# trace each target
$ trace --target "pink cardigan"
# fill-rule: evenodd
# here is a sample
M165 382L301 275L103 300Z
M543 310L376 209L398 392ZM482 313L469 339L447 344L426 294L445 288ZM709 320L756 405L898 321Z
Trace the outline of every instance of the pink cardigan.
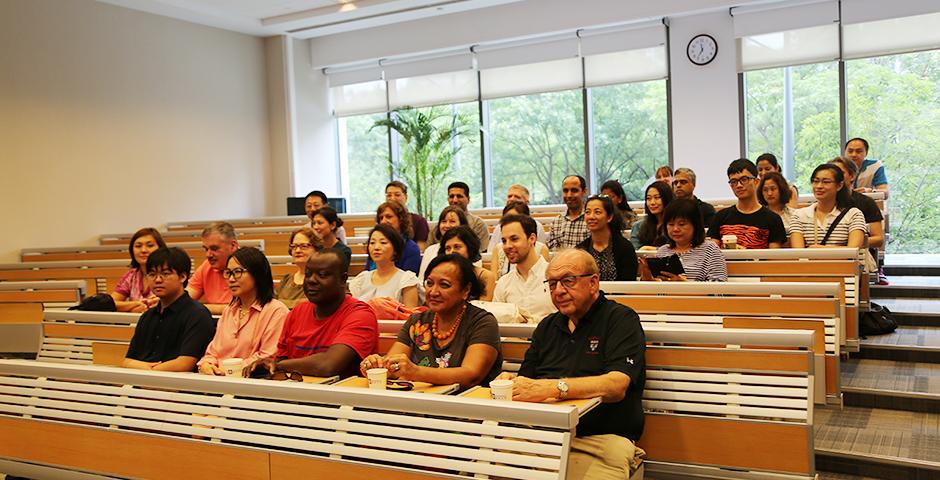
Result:
M238 313L241 305L239 299L235 298L230 305L226 306L217 325L215 336L208 346L205 354L199 362L200 366L205 362L218 366L222 360L230 358L243 358L246 366L259 359L274 356L277 351L277 343L289 310L283 303L275 299L266 304L263 308L257 302L253 304L243 325L238 326Z

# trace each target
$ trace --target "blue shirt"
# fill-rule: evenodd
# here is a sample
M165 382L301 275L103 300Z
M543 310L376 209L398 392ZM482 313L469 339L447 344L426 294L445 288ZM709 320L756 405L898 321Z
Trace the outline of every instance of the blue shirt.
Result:
M888 184L888 180L886 174L884 164L883 164L875 171L870 188ZM859 179L866 170L878 162L878 160L866 158L863 162L854 183L856 188L859 187L858 182ZM861 186L867 186L866 184Z
M418 245L413 240L405 238L405 245L401 257L395 264L399 269L410 271L416 274L419 272L422 256ZM366 262L365 270L369 271L373 270L377 267L370 257Z

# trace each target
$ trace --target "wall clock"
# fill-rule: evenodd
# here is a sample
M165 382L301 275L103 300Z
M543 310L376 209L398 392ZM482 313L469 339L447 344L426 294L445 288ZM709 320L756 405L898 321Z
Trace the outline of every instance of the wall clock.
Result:
M711 35L705 34L699 34L691 39L687 47L687 57L693 64L701 66L706 65L713 61L717 54L718 48L716 40Z

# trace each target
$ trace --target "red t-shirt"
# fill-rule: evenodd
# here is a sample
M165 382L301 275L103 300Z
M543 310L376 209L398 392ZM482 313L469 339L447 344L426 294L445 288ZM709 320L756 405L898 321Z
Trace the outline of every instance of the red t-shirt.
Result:
M297 304L286 318L278 343L277 357L300 358L324 352L333 344L343 344L349 346L362 358L378 352L378 329L377 320L374 310L366 303L348 295L334 314L324 319L316 319L315 314L315 305L307 301Z

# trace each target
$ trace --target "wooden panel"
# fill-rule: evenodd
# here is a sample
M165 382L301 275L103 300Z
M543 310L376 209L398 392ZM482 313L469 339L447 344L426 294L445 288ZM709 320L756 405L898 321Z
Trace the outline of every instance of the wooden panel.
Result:
M503 341L501 344L503 359L506 360L520 360L524 359L525 354L529 347L530 343L528 342L522 342L518 341L512 342Z
M838 300L794 298L781 299L771 298L742 298L730 296L723 297L639 296L610 295L609 298L633 308L636 312L654 314L665 313L712 314L718 312L729 315L758 315L815 316L834 317L838 315Z
M170 439L96 428L90 428L19 419L0 418L0 456L53 465L69 466L79 469L126 477L173 480L183 478L270 479L268 453L251 449L213 445L181 439Z
M644 432L639 444L646 452L648 460L682 463L700 464L795 473L806 475L814 473L809 426L798 424L782 424L650 414L646 414Z
M826 391L827 395L838 395L839 358L829 354L825 359L825 371Z
M648 367L682 367L705 368L724 370L733 369L755 369L785 372L809 372L811 367L811 354L802 355L787 354L779 352L754 350L706 349L697 350L693 349L648 348L646 352L646 362Z
M825 325L822 319L816 321L810 320L794 320L782 319L760 318L728 317L723 319L723 327L728 328L755 329L774 329L797 330L812 330L815 332L814 345L814 352L821 355L825 354Z
M378 353L382 355L386 354L395 342L397 337L392 336L388 336L380 335L379 338Z
M801 261L727 261L728 276L749 276L794 275L808 276L817 275L854 276L857 272L857 262L847 261L815 261L811 262Z
M134 332L134 328L121 326L81 325L57 324L46 324L43 328L43 335L49 337L82 338L91 338L109 340L115 340L130 341Z
M0 304L0 324L8 323L27 324L41 324L43 316L43 306L39 303L12 303L10 304Z
M858 320L858 307L847 306L845 310L846 311L845 326L845 336L849 339L859 339Z
M20 292L14 291L4 291L0 292L0 303L17 303L28 302L32 303L53 302L76 302L78 296L76 290L68 291L46 290L41 290L37 291L24 291Z
M43 268L36 270L31 269L17 270L0 270L0 280L61 280L84 279L92 279L110 277L122 277L127 271L127 267L92 267L88 268ZM42 265L40 263L35 262L29 265Z
M845 302L845 277L808 276L764 276L760 278L762 282L789 282L793 283L798 282L810 282L833 283L839 283L838 297L843 305Z
M70 252L53 252L38 254L27 254L21 256L22 261L26 263L33 262L63 261L115 260L120 260L125 259L129 261L129 255L127 251L115 250L111 251ZM200 248L188 248L184 249L191 258L201 257L204 251ZM127 241L122 243L126 247Z
M345 463L328 459L304 457L275 453L271 453L270 458L270 480L294 480L302 478L330 478L348 480L423 480L441 477L428 474L399 471L393 469L359 464Z
M98 365L121 366L128 350L129 344L106 343L98 342L92 342L92 363Z

